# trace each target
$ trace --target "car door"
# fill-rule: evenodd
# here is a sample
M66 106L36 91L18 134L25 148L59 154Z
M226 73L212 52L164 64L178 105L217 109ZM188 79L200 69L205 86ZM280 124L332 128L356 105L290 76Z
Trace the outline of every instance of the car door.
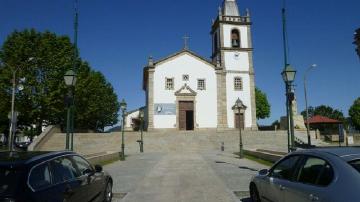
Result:
M50 166L48 162L43 162L45 163L38 164L34 166L30 169L27 184L31 192L31 193L27 195L31 198L27 199L30 201L53 202L62 202L63 198L61 194L60 194L55 186L53 186L50 171Z
M58 196L62 198L62 201L70 202L83 201L87 200L86 196L82 190L81 183L76 177L78 174L76 168L71 160L68 156L64 156L56 158L50 161L51 169L51 173L54 190L55 188Z
M260 198L264 201L273 202L283 202L288 201L285 198L284 190L287 188L283 185L285 185L287 181L289 181L293 180L294 169L295 169L300 159L300 155L292 155L285 158L272 167L272 168L269 172L269 174L265 180L263 188L263 193Z
M295 180L291 182L288 182L284 185L288 188L285 191L285 197L293 202L305 202L320 201L326 202L330 200L325 197L329 191L327 187L333 180L334 176L334 172L332 166L325 160L321 158L314 156L307 156L303 160L298 169L296 175Z
M84 185L84 189L86 189L89 197L89 201L98 201L102 200L102 193L105 187L104 178L104 174L102 171L101 173L95 172L94 168L92 167L90 163L80 156L74 155L72 158L75 164L75 165L81 174L80 179L86 181L83 181Z

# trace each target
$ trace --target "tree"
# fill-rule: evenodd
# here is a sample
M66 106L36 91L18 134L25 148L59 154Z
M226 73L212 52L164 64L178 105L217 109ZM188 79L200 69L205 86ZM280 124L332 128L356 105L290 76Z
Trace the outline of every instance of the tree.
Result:
M340 110L334 109L332 107L324 105L320 105L322 106L314 107L316 108L310 106L309 109L309 118L313 117L314 116L318 115L341 121L344 121L345 119L344 115L343 114ZM302 114L303 116L306 121L306 110L305 110L301 112L301 116Z
M66 109L65 111L64 97L67 92L67 88L64 82L64 77L65 72L73 67L73 59L74 47L70 40L67 36L59 36L50 32L40 32L33 29L19 32L15 31L7 38L0 50L0 59L6 64L1 68L0 83L0 87L5 93L5 102L10 103L11 84L10 82L13 69L18 69L17 78L25 77L24 86L24 90L17 92L16 97L16 110L20 112L19 121L19 126L25 128L33 127L35 124L36 134L40 133L43 126L52 125L65 125ZM94 72L87 63L78 58L76 61L77 67L78 81L75 87L76 105L76 114L75 119L76 127L91 129L98 127L97 125L91 126L82 124L83 120L78 124L78 118L85 117L89 123L100 122L100 127L114 124L114 120L100 116L82 116L86 112L90 104L95 105L96 110L107 112L111 118L114 113L117 114L117 101L106 99L102 100L94 99L89 102L85 102L83 98L93 97L95 93L105 92L110 95L101 94L102 97L116 97L111 85L104 78L98 82L93 76ZM90 89L87 84L92 83L95 79L98 85L96 89ZM6 110L9 111L8 105Z
M8 134L9 128L9 122L8 115L10 111L10 99L9 94L7 91L6 85L0 82L0 133ZM0 63L0 79L4 72L4 65L3 67Z
M82 81L77 85L75 95L76 93L76 123L76 127L80 129L85 129L98 130L103 131L106 126L111 126L116 124L118 120L118 112L120 107L117 101L117 97L111 84L107 82L104 76L99 72L91 70L90 69L87 63L82 64L82 68L87 69L83 75L79 75ZM86 88L86 91L82 90Z
M261 89L255 88L255 92L256 106L256 116L258 120L260 119L264 119L270 117L270 109L271 107L267 99L267 95L260 90Z
M349 112L350 120L353 126L358 130L360 130L360 97L356 99L351 107L350 106Z

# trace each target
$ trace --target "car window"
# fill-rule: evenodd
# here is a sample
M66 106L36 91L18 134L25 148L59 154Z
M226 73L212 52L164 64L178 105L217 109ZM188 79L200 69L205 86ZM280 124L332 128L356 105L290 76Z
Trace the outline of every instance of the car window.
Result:
M47 187L51 185L51 177L48 163L43 163L45 164L41 164L34 167L30 173L29 178L29 185L30 185L32 189L36 191Z
M333 170L329 163L328 164L325 160L315 157L308 157L304 162L304 164L300 167L297 178L297 181L302 183L314 185L326 186L331 183L331 182L333 178Z
M19 183L23 183L21 182L19 182L21 177L24 173L24 171L18 169L4 168L0 168L0 199L1 197L1 196L10 195L11 195L15 192L16 186L18 186Z
M360 173L360 159L352 161L351 161L348 163Z
M297 163L300 158L300 156L291 156L283 160L273 167L271 171L270 176L276 178L290 180L293 178L293 174Z
M78 156L72 156L73 160L75 161L76 165L78 168L81 174L82 173L83 175L84 171L89 170L93 170L92 166L84 159L82 157Z
M76 169L69 157L61 157L51 161L51 165L53 176L54 182L55 184L60 183L71 180L75 179L78 174Z

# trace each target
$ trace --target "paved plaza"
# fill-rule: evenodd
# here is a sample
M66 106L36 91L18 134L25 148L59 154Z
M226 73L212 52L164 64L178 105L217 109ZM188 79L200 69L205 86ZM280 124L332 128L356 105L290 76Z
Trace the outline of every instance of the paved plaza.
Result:
M152 153L130 155L124 162L118 161L103 168L110 173L114 180L114 201L129 202L211 202L220 202L249 201L248 196L248 185L251 178L258 170L266 167L255 162L244 159L239 159L234 155L218 151L196 152L184 152Z

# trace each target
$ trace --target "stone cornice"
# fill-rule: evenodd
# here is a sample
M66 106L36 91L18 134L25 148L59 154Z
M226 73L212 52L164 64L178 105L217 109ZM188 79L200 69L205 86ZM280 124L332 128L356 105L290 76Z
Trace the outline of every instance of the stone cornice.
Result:
M195 96L198 94L193 90L186 84L184 86L179 89L179 90L175 92L175 96ZM189 93L181 93L181 91L185 90L185 89L189 91Z

